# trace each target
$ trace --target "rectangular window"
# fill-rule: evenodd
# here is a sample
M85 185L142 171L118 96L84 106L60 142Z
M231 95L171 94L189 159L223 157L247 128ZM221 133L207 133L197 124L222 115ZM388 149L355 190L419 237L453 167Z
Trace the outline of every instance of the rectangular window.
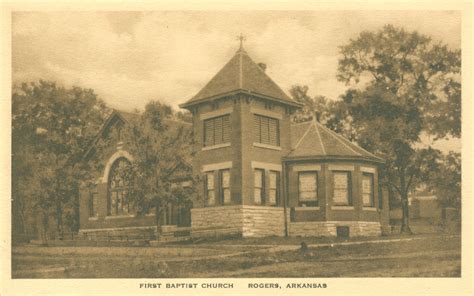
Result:
M318 206L318 196L317 192L318 188L318 176L317 172L300 172L298 175L298 182L299 202L299 206L308 207L313 207Z
M230 115L226 115L222 116L204 120L204 146L211 146L230 142Z
M230 204L231 202L230 187L230 170L226 169L227 170L221 170L220 173L220 195L221 195L220 199L222 204Z
M254 174L254 203L258 205L265 204L264 196L265 192L264 188L265 184L265 173L263 169L255 169Z
M370 173L363 173L362 178L362 192L363 206L366 207L374 207L374 174Z
M378 203L379 209L383 209L383 193L382 184L379 178L378 183Z
M207 205L215 205L215 196L214 177L214 172L207 172L206 175L206 191Z
M97 193L95 192L90 192L89 197L89 217L96 217L98 216L97 207Z
M280 146L279 127L279 120L277 119L254 114L254 142L259 143L276 146Z
M280 177L280 173L276 171L270 171L269 174L269 190L268 188L269 194L268 198L269 200L269 205L278 205L279 203L279 191Z
M351 188L351 172L345 171L333 171L333 201L335 205L352 205Z

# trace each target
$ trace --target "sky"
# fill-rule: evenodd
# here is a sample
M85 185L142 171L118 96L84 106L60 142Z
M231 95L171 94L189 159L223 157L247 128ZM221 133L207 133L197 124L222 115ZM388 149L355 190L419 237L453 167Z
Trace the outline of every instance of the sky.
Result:
M453 48L461 48L461 13L454 11L411 11L210 11L78 12L14 12L12 18L12 73L13 83L17 83L42 79L55 81L66 86L73 85L92 89L111 107L126 111L143 108L149 100L160 100L176 107L189 99L201 89L233 55L240 45L236 37L241 33L246 37L244 47L254 61L267 64L267 73L286 93L294 85L308 85L310 95L322 95L335 100L348 88L336 79L339 47L346 44L364 30L377 30L386 24L392 24L410 31L415 30Z

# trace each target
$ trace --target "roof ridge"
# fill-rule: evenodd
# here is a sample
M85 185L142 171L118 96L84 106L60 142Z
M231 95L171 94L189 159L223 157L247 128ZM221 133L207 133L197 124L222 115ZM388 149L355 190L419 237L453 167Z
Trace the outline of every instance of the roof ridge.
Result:
M333 136L335 138L347 148L354 152L355 153L360 156L362 156L363 155L359 152L358 152L355 150L342 140L341 139L342 136L336 133L330 129L323 126L321 125L323 124L317 123L321 126L330 132ZM351 144L353 144L352 142Z
M184 120L177 119L172 117L170 118L165 118L167 117L163 118L163 120L170 121L177 123L179 123L187 125L192 125L192 123L184 121Z
M237 52L232 56L233 57L226 62L223 67L218 70L215 75L213 75L211 79L198 91L198 93L191 98L190 101L192 100L199 95L202 91L202 90L206 89L211 82L229 65L237 54L239 53ZM183 103L186 104L187 102ZM207 98L202 98L205 99Z
M311 122L309 119L308 121L293 123L290 124L293 126L294 126L298 125L311 123Z
M317 122L313 120L311 125L313 126L314 125L317 132L318 137L323 151L324 156L325 155L327 155L324 145L324 144L321 137L318 127L316 123Z
M330 132L334 134L340 138L344 141L346 141L353 145L359 149L360 149L366 153L367 153L372 156L379 159L383 159L379 157L363 148L358 145L359 144L354 143L348 139L341 135L340 135L328 128L327 128ZM359 154L360 156L360 153Z
M296 101L286 94L286 93L266 72L247 54L248 57L251 62L253 62L253 63L261 73L269 79L269 81L273 83L275 87L279 89L283 94L287 96L290 101L297 103Z
M298 141L297 143L293 149L294 150L296 150L301 143L304 138L306 137L309 132L310 128L311 128L312 124L310 124L303 135Z
M243 48L238 50L226 64L190 99L184 103L180 104L180 107L187 108L193 105L219 98L225 94L231 92L242 92L262 97L269 100L272 100L295 107L302 107L301 103L297 102L286 93L249 55Z

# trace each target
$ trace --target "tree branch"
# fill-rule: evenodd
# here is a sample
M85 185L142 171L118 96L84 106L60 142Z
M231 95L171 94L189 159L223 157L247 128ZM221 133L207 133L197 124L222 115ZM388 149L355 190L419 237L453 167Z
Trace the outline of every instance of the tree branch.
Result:
M413 180L414 180L414 175L416 174L412 173L414 174L411 174L406 186L406 190L408 194L408 192L410 187Z
M400 195L402 195L402 192L398 186L390 181L386 181L386 183L390 185L397 190Z

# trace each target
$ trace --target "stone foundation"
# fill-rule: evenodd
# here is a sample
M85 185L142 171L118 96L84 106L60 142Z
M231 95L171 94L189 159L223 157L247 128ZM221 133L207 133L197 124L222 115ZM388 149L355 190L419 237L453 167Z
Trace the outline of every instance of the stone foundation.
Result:
M325 236L337 236L337 226L345 226L349 227L349 237L362 236L381 236L381 224L378 222L350 221L325 221L323 222L293 222L289 223L289 236L314 236L318 237Z
M283 236L284 236L284 209L279 207L251 206L226 206L191 209L192 237L236 235L240 235L244 237Z
M284 236L284 209L280 207L272 207L250 206L243 206L243 236L246 237L279 236Z
M243 224L242 217L242 206L222 206L218 207L196 208L191 208L191 235L194 237L198 237L221 236L237 234L238 235L242 233L241 229Z
M97 241L95 240L124 240L131 239L129 240L138 239L144 239L148 240L156 238L156 226L139 226L137 227L123 227L113 228L91 229L83 229L79 230L79 236L81 239Z
M280 207L252 206L226 206L191 209L191 236L197 237L241 236L246 237L285 236L284 227L285 223L284 218L284 209ZM349 236L380 236L382 233L382 228L380 222L350 221L331 221L291 222L288 218L288 228L289 236L313 236L317 237L326 236L337 236L337 226L345 226L349 227ZM100 229L86 229L80 230L81 238L89 240L108 240L132 238L151 238L155 236L156 232L156 226L144 226L142 227L106 228ZM161 236L174 236L176 231L181 229L189 231L189 228L184 229L173 225L163 225Z

